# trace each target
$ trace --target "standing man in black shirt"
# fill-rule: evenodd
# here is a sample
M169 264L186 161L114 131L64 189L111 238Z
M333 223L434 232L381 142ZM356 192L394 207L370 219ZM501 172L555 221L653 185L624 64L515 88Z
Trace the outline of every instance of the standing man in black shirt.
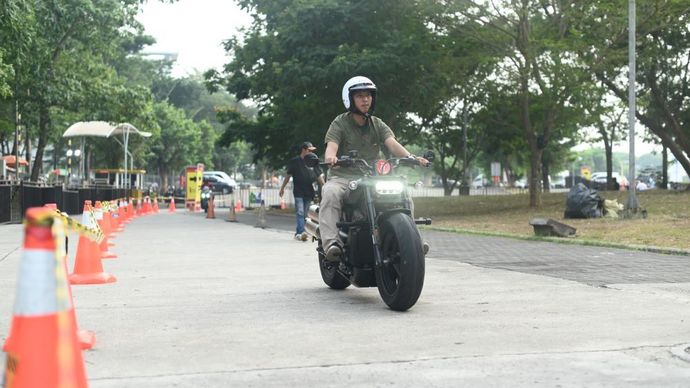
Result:
M301 144L300 155L288 161L286 176L281 186L279 193L281 198L284 194L284 189L292 176L293 182L293 193L295 201L296 219L296 229L295 240L307 241L308 236L304 229L305 223L305 217L315 195L313 182L317 181L321 187L324 182L320 170L307 167L304 160L306 155L316 150L311 142L305 142Z

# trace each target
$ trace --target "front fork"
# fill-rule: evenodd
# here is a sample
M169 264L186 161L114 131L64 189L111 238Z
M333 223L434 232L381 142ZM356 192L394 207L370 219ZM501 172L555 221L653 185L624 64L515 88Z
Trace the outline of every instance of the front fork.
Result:
M369 187L367 187L365 191L365 200L367 208L367 215L370 227L371 228L370 233L371 234L374 251L375 267L379 268L383 266L383 259L380 247L380 242L379 229L376 218L376 212L373 201L373 198Z

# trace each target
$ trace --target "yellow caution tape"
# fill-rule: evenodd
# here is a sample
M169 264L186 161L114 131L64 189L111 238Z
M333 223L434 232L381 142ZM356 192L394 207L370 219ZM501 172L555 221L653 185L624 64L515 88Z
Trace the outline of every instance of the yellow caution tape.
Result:
M115 211L118 209L117 202L106 201L102 201L101 204L104 211L106 210L111 211Z
M74 230L80 234L85 235L92 240L96 241L97 243L101 243L104 238L104 234L97 222L92 208L89 208L89 215L91 219L91 223L96 227L90 228L76 221L67 214L56 209L51 213L46 213L46 217L37 219L38 223L52 217L56 217L62 220L67 228Z

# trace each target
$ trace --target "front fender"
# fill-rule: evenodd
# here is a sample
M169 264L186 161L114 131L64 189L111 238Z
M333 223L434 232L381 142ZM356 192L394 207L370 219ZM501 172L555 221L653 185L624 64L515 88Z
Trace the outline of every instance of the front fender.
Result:
M402 208L394 208L392 209L388 209L379 213L376 218L376 223L377 225L381 225L387 218L394 214L402 213L410 217L411 219L412 215L410 209Z

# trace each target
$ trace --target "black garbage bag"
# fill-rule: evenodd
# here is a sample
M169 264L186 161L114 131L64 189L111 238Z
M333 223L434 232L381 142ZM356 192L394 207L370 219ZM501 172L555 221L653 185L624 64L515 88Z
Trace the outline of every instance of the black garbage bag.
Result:
M569 219L594 218L598 218L603 216L604 199L598 194L596 190L587 188L584 184L579 183L571 189L567 196L566 209L564 213L564 218Z

